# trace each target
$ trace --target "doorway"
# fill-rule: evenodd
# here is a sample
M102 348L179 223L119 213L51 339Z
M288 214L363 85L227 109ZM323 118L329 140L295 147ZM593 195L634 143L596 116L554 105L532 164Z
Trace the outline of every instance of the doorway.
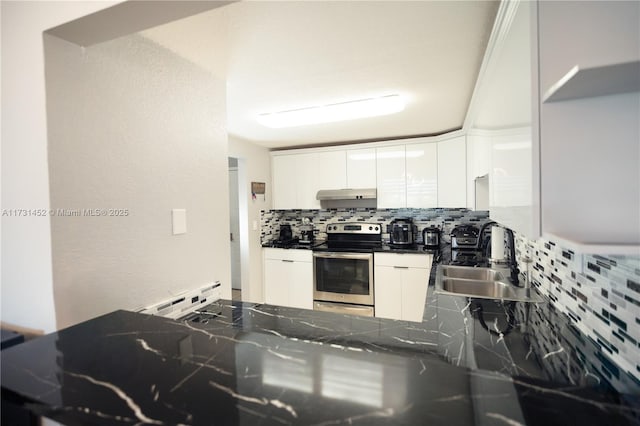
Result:
M238 159L233 157L228 157L229 179L229 189L230 233L231 280L232 284L232 300L242 300L242 277L240 239L240 207L239 198L239 172Z

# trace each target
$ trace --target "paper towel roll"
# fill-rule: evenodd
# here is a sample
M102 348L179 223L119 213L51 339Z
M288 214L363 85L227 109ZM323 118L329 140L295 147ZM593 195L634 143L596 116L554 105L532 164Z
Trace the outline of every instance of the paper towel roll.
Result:
M491 259L497 261L504 260L505 256L505 246L504 242L505 232L504 228L497 226L493 226L491 233Z

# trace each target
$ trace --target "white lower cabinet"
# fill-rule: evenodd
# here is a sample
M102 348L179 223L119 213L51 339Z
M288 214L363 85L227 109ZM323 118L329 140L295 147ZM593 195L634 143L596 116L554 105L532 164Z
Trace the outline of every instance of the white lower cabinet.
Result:
M401 300L402 306L402 320L422 322L426 300L430 269L420 268L408 268L403 271Z
M312 250L279 249L275 248L264 248L263 252L264 258L264 284L265 302L269 304L283 306L307 309L313 309L313 275Z
M375 315L377 317L421 322L423 318L430 272L433 259L432 255L405 253L401 254L393 253L374 253L374 269Z
M402 319L402 299L401 295L402 289L401 278L402 272L390 266L376 266L374 268L375 283L374 284L375 316L383 318Z

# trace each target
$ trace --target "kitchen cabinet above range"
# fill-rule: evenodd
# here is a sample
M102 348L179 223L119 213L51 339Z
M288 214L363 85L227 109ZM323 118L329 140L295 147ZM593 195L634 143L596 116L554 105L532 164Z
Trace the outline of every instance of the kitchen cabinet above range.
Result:
M346 155L344 150L331 150L322 152L314 151L280 155L275 153L272 156L272 170L274 191L273 196L274 209L320 209L320 202L315 198L319 189L341 189L347 187L346 175Z
M346 161L347 183L347 188L376 188L376 152L374 148L365 148L363 149L347 149L346 152L347 163Z
M320 202L314 198L319 190L353 188L377 188L377 208L404 208L467 207L467 153L465 136L451 134L438 137L415 138L359 145L346 145L340 148L314 148L271 152L274 193L274 209L320 209Z

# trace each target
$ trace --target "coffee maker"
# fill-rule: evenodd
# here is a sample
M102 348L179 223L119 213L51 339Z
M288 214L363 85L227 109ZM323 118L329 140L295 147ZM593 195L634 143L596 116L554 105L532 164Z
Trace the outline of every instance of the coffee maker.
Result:
M315 237L315 229L309 218L303 218L303 223L300 227L300 235L299 244L313 244Z
M293 235L292 228L290 224L281 224L279 230L278 242L284 243L288 243L292 241L293 241Z

